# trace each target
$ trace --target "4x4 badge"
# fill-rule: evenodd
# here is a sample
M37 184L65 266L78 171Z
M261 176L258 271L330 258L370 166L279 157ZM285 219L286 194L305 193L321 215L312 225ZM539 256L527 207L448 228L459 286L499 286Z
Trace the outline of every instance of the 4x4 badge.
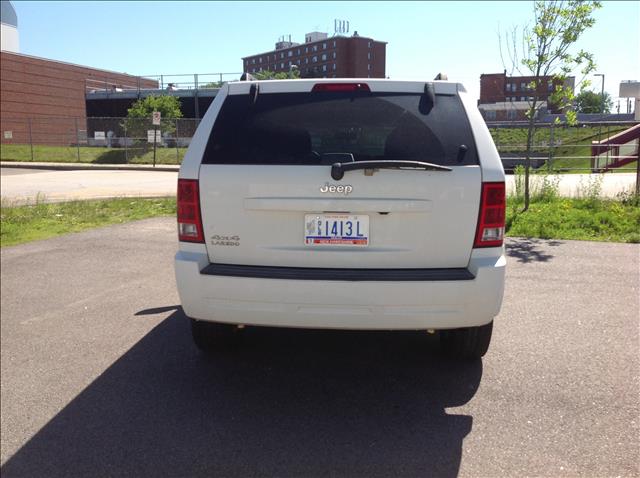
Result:
M353 187L350 185L330 185L329 183L325 183L325 185L320 187L320 193L343 193L344 195L348 195L353 191Z

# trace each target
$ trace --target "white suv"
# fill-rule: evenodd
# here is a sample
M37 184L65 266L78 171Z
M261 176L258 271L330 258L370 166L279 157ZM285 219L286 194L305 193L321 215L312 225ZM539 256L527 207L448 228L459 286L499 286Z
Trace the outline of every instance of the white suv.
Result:
M394 81L382 79L309 79L273 81L241 81L223 85L202 121L182 162L178 183L179 250L175 258L176 281L184 312L191 319L194 342L204 350L226 345L244 325L344 329L421 329L438 332L444 349L457 357L476 358L484 355L489 345L493 320L500 310L504 287L505 261L503 243L505 208L504 170L491 137L474 103L462 85L446 81Z

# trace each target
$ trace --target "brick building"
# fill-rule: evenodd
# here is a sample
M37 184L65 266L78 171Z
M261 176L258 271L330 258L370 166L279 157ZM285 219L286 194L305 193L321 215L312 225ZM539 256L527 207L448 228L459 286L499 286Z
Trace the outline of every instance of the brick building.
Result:
M384 78L386 61L386 42L378 41L371 38L359 36L356 31L351 37L338 36L330 37L326 33L318 32L312 32L305 35L305 43L301 44L289 41L280 41L276 43L274 50L249 56L243 58L243 72L254 73L264 70L276 72L288 72L294 68L298 69L301 77L320 77L333 78L337 77L354 78Z
M68 143L74 143L78 129L86 131L86 92L92 89L109 87L117 90L140 87L145 88L157 88L159 82L129 75L5 51L0 53L0 110L2 138L2 143L27 143L30 139L37 144L50 144L52 138L68 138ZM49 121L52 117L69 120L65 121ZM29 122L39 124L31 129Z
M529 86L535 78L531 76L508 76L505 71L502 73L482 74L480 78L480 96L478 107L486 121L498 121L525 120L530 101L536 96L543 103L542 110L549 113L563 113L550 102L549 98L562 83L550 76L544 77L535 90ZM572 89L574 88L574 77L568 77L565 83Z

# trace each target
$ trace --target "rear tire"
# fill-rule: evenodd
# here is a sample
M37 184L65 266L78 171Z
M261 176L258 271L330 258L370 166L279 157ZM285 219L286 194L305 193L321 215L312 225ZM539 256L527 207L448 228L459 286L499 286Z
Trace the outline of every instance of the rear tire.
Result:
M493 321L483 326L446 330L440 331L440 341L442 349L450 357L462 359L479 359L485 355L489 347L492 335Z
M239 344L240 330L237 325L211 322L191 319L191 327L192 337L195 344L201 351L209 355L219 353L228 352Z

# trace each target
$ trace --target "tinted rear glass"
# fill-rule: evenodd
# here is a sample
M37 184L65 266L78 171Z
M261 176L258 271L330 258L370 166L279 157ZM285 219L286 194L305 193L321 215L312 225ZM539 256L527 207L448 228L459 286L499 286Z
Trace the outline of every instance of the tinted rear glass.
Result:
M370 93L314 93L259 94L254 104L248 95L230 95L225 101L217 118L203 158L205 164L319 165L348 160L418 160L444 165L463 165L478 164L477 154L469 123L459 97L451 95L436 95L435 106L428 114L424 114L424 96L419 94ZM462 162L457 161L459 147L464 144L468 150Z

